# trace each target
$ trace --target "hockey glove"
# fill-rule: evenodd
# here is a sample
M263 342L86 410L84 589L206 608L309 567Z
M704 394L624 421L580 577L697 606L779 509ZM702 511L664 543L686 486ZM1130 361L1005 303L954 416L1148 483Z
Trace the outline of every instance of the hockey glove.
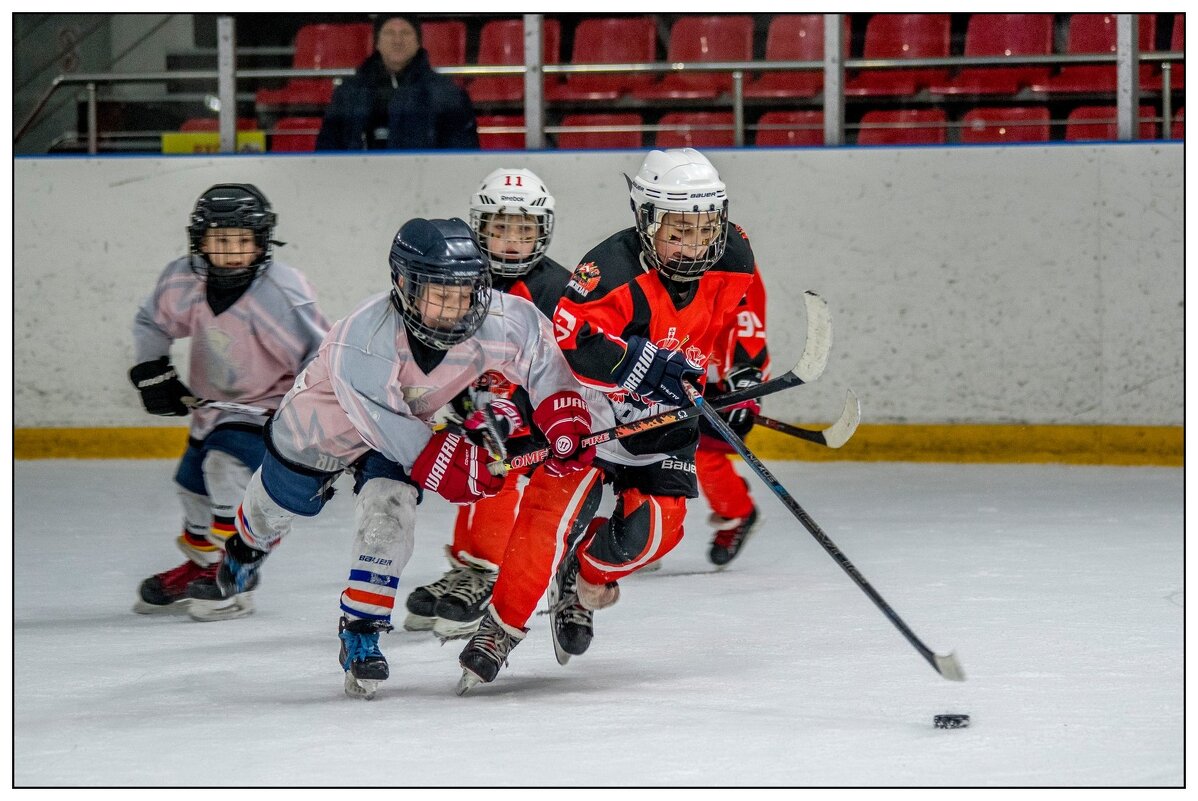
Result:
M722 413L729 426L742 440L754 426L756 417L760 410L760 404L757 400L753 399L739 404L733 408ZM733 369L728 375L725 388L727 392L737 391L758 385L762 382L762 372L756 368L751 366L742 366Z
M613 378L619 386L643 399L647 403L682 405L686 398L682 381L698 379L704 371L692 363L679 351L659 348L643 337L632 335L627 340L628 348L625 356L613 373Z
M507 454L503 443L525 424L516 404L507 399L497 398L486 404L485 408L481 408L471 413L464 419L463 428L471 442L502 458Z
M167 357L163 356L156 360L141 363L133 367L129 373L131 381L141 394L143 405L148 413L163 416L186 416L190 410L183 402L183 398L191 395L190 390L178 380L177 374Z
M487 469L488 453L459 433L445 430L434 434L414 463L409 475L423 488L437 493L450 502L460 504L469 504L498 493L504 485L504 477L490 474Z
M533 420L548 442L551 455L543 464L546 471L551 475L561 477L589 467L595 456L595 447L579 448L581 439L590 434L591 416L585 401L578 393L570 391L562 391L549 396L534 411Z

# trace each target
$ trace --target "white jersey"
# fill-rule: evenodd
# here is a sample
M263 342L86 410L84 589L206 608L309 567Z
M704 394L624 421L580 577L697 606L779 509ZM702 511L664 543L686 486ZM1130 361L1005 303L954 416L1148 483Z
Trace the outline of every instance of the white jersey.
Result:
M285 459L316 470L332 472L343 469L372 448L408 471L433 434L430 423L436 412L488 370L497 371L508 380L527 389L534 407L556 392L581 389L555 340L551 324L529 300L495 291L483 323L473 336L447 350L438 365L427 374L414 360L403 323L387 292L368 299L347 317L335 323L316 356L285 397L271 427L273 445Z
M172 341L190 336L190 365L185 383L196 397L276 408L300 371L316 352L329 326L306 277L296 269L274 260L231 306L215 315L207 302L206 281L191 270L189 256L168 263L151 294L136 313L133 329L136 364L168 356ZM217 424L232 421L262 425L264 417L199 407L191 413L190 436L202 440Z

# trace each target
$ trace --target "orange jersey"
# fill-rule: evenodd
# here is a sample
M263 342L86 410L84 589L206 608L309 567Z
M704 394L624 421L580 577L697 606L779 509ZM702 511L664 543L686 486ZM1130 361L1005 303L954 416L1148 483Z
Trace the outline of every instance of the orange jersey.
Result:
M742 299L729 326L717 338L717 346L713 361L713 366L719 379L726 379L733 367L751 366L757 368L765 378L769 377L770 360L766 338L766 291L759 271L754 264L753 279L748 291Z

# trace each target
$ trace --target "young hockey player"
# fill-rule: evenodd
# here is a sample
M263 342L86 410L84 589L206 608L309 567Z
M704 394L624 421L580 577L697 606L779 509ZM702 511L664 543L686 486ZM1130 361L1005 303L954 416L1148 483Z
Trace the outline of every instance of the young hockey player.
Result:
M143 580L134 611L144 614L183 611L187 605L186 591L190 581L214 577L223 545L234 530L233 516L251 475L264 458L263 417L205 407L192 409L187 403L193 396L275 409L301 369L316 352L329 325L308 282L299 271L272 259L272 238L277 219L263 193L250 184L219 184L205 191L198 200L187 224L189 255L168 264L150 297L138 308L133 329L137 364L128 373L148 413L166 416L192 416L188 445L176 472L177 492L183 507L183 529L176 542L187 558L182 565ZM173 340L190 337L190 367L186 386L180 381L168 357Z
M553 234L555 203L541 179L528 169L500 168L488 174L470 200L470 224L490 265L494 289L531 300L547 317L551 315L569 279L569 271L546 255ZM406 600L405 630L432 630L441 638L462 637L476 630L485 611L513 525L527 471L511 471L500 493L460 509L454 530L452 544L447 550L451 569L435 582L415 588ZM508 420L527 417L527 393L492 370L453 402L461 419L491 403L510 410ZM516 440L531 433L525 425L509 433ZM510 400L516 408L502 406Z
M729 330L753 279L754 259L746 237L728 224L725 186L709 161L694 149L649 152L630 188L636 225L611 237L582 257L552 318L559 344L583 385L606 393L618 422L628 422L686 403L682 381L700 382L721 333ZM610 520L596 519L580 538L579 530L597 507L596 488L588 472L573 486L562 486L556 503L546 504L539 520L528 506L528 489L496 584L488 614L459 659L464 670L459 693L478 682L491 682L525 631L524 626L550 578L551 632L559 663L586 651L593 634L593 611L611 605L618 597L617 580L658 560L681 540L686 497L697 497L694 456L698 436L695 424L683 424L639 434L600 448L598 458L618 497Z
M590 431L590 416L566 361L554 342L550 322L522 297L491 292L490 267L464 221L417 219L404 223L393 240L390 253L392 290L367 300L333 327L313 360L298 377L267 429L267 454L250 481L215 581L192 583L193 617L218 620L255 587L264 558L289 531L295 516L314 516L321 511L339 474L348 469L354 477L356 531L347 586L341 596L340 655L347 695L370 698L390 670L378 646L379 632L388 630L401 573L412 552L415 509L426 489L456 503L471 503L498 492L505 479L489 473L490 453L471 436L485 440L493 418L483 410L465 422L465 430L449 428L434 433L429 423L435 413L489 369L529 391L533 423L552 446L546 466L565 474L584 467L593 454L578 443Z

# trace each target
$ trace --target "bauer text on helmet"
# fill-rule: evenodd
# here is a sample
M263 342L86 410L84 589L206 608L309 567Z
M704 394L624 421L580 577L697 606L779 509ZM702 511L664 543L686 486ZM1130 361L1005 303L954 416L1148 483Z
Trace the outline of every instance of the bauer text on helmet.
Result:
M500 168L489 174L471 198L470 221L483 252L489 260L492 273L497 277L514 278L527 274L544 256L551 241L554 222L554 199L538 176L528 169Z
M708 159L695 149L653 150L647 155L636 176L629 180L631 201L645 258L657 269L673 281L695 281L722 257L727 239L727 198L725 185Z

